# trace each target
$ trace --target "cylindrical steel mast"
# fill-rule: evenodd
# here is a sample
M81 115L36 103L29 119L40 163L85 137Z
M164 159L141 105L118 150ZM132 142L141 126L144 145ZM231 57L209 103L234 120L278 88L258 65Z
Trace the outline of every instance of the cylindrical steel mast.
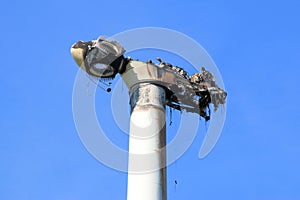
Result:
M142 83L131 88L130 93L131 114L130 121L129 157L128 170L127 200L166 200L166 170L165 166L166 160L166 152L165 148L166 142L165 103L165 91L163 88L153 84L146 83Z

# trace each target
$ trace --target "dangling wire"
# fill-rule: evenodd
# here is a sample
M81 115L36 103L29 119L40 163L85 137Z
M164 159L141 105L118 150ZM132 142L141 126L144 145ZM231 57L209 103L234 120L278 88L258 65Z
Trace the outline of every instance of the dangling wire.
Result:
M96 86L103 90L107 92L110 92L111 90L111 88L109 88L110 84L105 83L101 80L99 79L97 80L107 86L109 87L106 89L98 84L90 75L86 74L89 79L96 85L98 85Z
M99 82L100 82L105 85L109 87L110 87L111 83L110 81L108 84L105 82L100 78L99 77Z
M177 176L177 159L175 162L175 178L174 182L175 194L177 190L177 183L178 185Z
M211 116L211 112L210 105L208 104L206 109L205 112L206 116L208 116L208 120L206 118L205 120L205 124L206 134L208 129L208 128L207 124L209 120L210 122ZM207 114L208 112L208 115Z
M170 111L170 121L169 126L172 126L173 121L172 118L172 109L173 108L169 107Z

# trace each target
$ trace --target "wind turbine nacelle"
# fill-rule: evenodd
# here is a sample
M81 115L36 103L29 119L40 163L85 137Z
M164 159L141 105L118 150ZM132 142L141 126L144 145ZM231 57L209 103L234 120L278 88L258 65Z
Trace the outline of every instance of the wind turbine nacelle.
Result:
M73 45L72 45L71 49L71 53L75 61L79 67L90 75L97 77L104 78L114 78L117 73L123 72L127 63L127 59L125 59L123 55L125 52L124 48L118 43L115 41L110 41L101 37L96 40L92 40L87 42L79 41Z

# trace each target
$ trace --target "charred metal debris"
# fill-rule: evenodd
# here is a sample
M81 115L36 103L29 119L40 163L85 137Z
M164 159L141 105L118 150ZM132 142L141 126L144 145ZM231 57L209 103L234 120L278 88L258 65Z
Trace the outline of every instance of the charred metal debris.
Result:
M182 68L163 61L159 58L157 58L158 64L154 63L150 60L146 62L135 61L130 58L124 57L125 50L117 41L110 41L102 37L97 38L99 39L86 42L79 41L72 46L71 51L72 55L79 67L92 76L99 77L101 81L113 79L119 72L129 88L134 84L148 82L159 85L165 88L166 94L166 105L177 110L182 111L184 110L188 112L197 113L207 121L210 120L211 111L210 108L210 104L214 106L214 111L216 111L220 105L225 104L227 93L217 85L214 76L202 66L201 72L189 76L188 72Z
M217 86L214 76L202 66L201 73L196 73L190 76L183 68L176 66L164 62L159 58L157 58L161 67L170 69L176 74L180 84L172 86L166 90L167 96L167 105L178 110L184 110L188 112L196 113L200 114L207 122L210 118L211 111L209 105L213 103L214 111L216 111L219 106L226 103L226 99L227 93L222 89ZM183 81L181 82L180 79L186 80L189 82Z

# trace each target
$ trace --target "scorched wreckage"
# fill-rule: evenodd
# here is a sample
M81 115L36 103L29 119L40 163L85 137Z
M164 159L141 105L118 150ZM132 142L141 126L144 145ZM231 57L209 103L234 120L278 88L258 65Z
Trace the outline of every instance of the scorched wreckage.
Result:
M197 113L206 120L210 120L210 104L214 105L214 111L218 109L219 105L225 104L227 93L222 89L217 86L214 76L203 67L201 73L196 73L190 76L188 74L183 68L164 62L159 58L157 58L158 63L154 63L151 61L143 62L124 57L125 50L118 42L99 37L98 39L86 42L80 41L74 44L71 49L71 53L74 59L81 69L85 71L89 75L97 77L101 79L113 79L119 72L125 82L129 90L136 84L145 83L151 83L165 88L166 94L166 104L171 107L178 110L185 110L188 112Z

